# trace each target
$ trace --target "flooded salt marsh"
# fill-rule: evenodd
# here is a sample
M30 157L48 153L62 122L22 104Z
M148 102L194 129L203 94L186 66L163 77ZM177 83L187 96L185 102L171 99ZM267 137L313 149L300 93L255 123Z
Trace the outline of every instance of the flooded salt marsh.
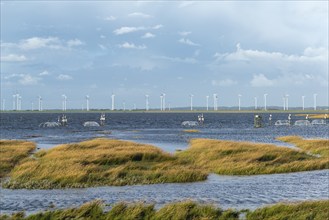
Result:
M309 126L268 126L268 114L263 115L265 127L258 129L253 128L253 114L205 114L205 124L195 128L200 132L192 133L185 132L186 128L181 126L181 121L196 120L198 113L124 113L108 114L106 125L102 127L85 128L81 125L86 121L98 121L100 114L92 113L76 113L67 114L68 122L68 127L46 128L40 128L39 124L46 121L56 121L59 114L53 114L47 113L39 114L1 113L1 139L23 139L36 142L40 148L50 148L57 144L76 142L96 137L102 137L120 139L153 144L169 152L173 152L177 149L184 149L188 147L188 143L191 138L204 138L259 142L264 143L272 143L282 146L288 145L274 139L279 136L296 135L306 138L329 138L329 125ZM25 210L29 212L34 212L47 209L52 203L58 208L76 206L94 199L101 199L108 203L112 203L120 201L143 201L160 205L171 202L189 199L201 202L211 203L224 208L253 209L257 207L282 201L299 201L319 199L329 199L329 170L269 175L245 176L228 176L210 175L207 181L194 183L176 184L162 184L115 187L101 187L81 189L46 190L15 190L1 189L0 210L4 213ZM287 118L289 114L273 114L273 121ZM292 116L292 120L301 119Z

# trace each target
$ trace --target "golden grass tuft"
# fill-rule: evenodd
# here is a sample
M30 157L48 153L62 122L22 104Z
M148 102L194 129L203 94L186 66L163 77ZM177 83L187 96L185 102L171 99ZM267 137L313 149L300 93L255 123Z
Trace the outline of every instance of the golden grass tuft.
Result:
M308 118L313 119L325 119L325 116L326 114L296 114L296 116L301 117L306 117L308 115ZM329 117L329 113L328 112L327 117Z
M183 130L183 132L190 133L198 133L201 131L194 129L186 129L188 130Z
M302 171L324 169L329 169L329 160L328 156L319 158L315 156L311 155L304 151L299 151L285 147L280 147L270 144L259 144L247 142L240 142L204 139L192 139L190 145L190 146L186 151L178 152L177 156L200 168L219 174L232 175L246 175L263 174L282 173Z
M204 180L208 176L203 171L178 159L174 156L150 145L140 144L126 141L103 139L94 139L79 143L67 144L58 146L46 151L39 151L34 157L15 167L12 173L10 182L4 184L5 187L14 188L52 188L75 187L84 187L104 185L118 185L148 184L170 182L188 182Z
M0 178L5 177L14 167L14 166L25 158L29 156L29 155L36 147L34 143L25 141L9 140L0 140Z

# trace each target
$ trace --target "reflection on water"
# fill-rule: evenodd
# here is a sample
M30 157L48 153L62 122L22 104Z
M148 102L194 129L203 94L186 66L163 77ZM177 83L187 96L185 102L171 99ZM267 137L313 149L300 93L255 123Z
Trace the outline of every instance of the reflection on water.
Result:
M67 114L69 126L65 127L43 128L38 127L41 122L56 120L59 115L47 113L37 114L6 113L1 115L1 139L26 139L36 142L40 148L49 148L57 144L76 142L96 137L102 137L136 141L136 142L153 144L169 152L186 148L191 138L204 138L271 143L283 146L292 146L275 140L276 136L297 135L307 138L329 138L329 125L297 126L268 126L257 129L253 128L253 114L204 114L205 121L203 126L195 127L201 132L195 133L186 133L181 125L182 121L192 121L197 119L197 113L148 113L107 114L107 125L100 127L83 127L84 121L95 121L99 120L99 114L91 113L83 113ZM47 209L52 202L57 207L76 206L94 199L101 199L109 203L121 201L142 201L153 202L160 205L170 202L192 199L200 202L213 203L224 208L253 208L282 201L298 201L312 199L329 199L329 177L328 170L318 171L271 175L266 175L243 177L210 175L207 181L203 182L183 184L160 184L141 186L104 187L81 189L53 190L13 190L1 189L0 209L3 213L24 210L31 212ZM272 114L272 120L286 119L289 114ZM303 118L292 117L292 121ZM268 118L268 114L263 114L263 118Z

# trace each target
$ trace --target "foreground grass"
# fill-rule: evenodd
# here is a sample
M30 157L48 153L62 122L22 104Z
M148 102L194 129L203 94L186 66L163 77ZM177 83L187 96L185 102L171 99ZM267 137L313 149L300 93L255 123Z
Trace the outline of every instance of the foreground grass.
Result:
M79 219L83 220L87 219L108 220L119 220L123 219L128 220L184 220L188 219L199 220L203 219L212 220L238 220L241 212L234 210L223 210L212 205L203 205L190 201L186 201L175 203L171 203L158 210L155 209L153 204L133 203L135 204L118 203L113 206L110 211L106 212L104 210L104 204L99 201L92 201L94 202L87 203L77 208L73 208L61 210L48 211L31 215L26 217L23 212L13 214L12 216L0 215L0 220L35 220L54 219L58 220L71 219ZM321 201L310 201L298 203L286 204L283 203L258 209L254 211L247 211L246 220L252 220L324 220L329 219L329 200L325 200Z
M329 220L329 200L324 201L310 201L301 203L285 204L279 204L272 206L261 208L247 214L247 220L276 220L280 219L285 220Z
M29 155L36 147L34 143L25 141L7 140L0 140L0 178L5 177L14 167L17 164L25 158L29 156Z
M308 115L308 118L313 119L324 119L328 118L329 112L328 114L296 114L296 116L302 117L306 117Z
M313 145L318 147L323 156L319 158L303 150L299 151L285 147L280 147L270 144L259 144L247 142L238 142L217 140L201 139L193 139L188 150L177 153L177 155L181 158L188 161L196 166L204 169L209 172L213 172L218 174L233 175L244 175L263 174L282 173L302 171L312 170L327 169L329 168L329 157L324 149L328 146L328 141L313 141ZM299 147L300 142L296 142ZM301 139L301 143L305 140Z
M183 130L183 132L190 133L198 133L201 131L194 129L185 129L187 130Z
M117 185L148 184L159 183L190 182L204 180L207 178L207 174L193 165L187 164L184 160L180 160L176 157L153 146L124 141L104 139L96 139L78 143L61 145L47 151L39 151L33 158L29 158L14 168L12 172L10 181L2 185L8 188L39 188L43 189L73 187L84 187L106 185Z

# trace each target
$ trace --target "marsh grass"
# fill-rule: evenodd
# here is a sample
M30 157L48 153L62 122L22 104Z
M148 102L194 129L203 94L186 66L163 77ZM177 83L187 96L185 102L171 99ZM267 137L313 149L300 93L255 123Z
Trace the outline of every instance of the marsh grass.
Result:
M327 114L297 114L295 115L301 117L306 117L306 115L308 115L308 118L313 119L325 119L325 115ZM327 115L328 117L328 114Z
M185 129L187 130L183 130L183 132L190 133L198 133L201 131L194 129Z
M17 164L25 158L29 156L29 155L36 147L34 143L25 141L7 140L0 140L0 178L5 177L14 167Z
M276 220L280 219L289 220L324 220L329 219L329 200L310 201L295 203L282 203L257 209L254 211L245 210L240 212L232 209L224 210L211 205L203 205L190 201L186 201L168 204L157 210L155 209L153 204L133 203L134 204L120 203L114 204L110 211L106 212L104 210L104 205L101 201L97 200L87 203L86 203L79 207L59 210L47 211L25 216L24 212L15 213L11 216L5 215L0 215L0 220L45 220L51 219L62 220L71 219L92 220L96 219L101 220L167 220L171 219L178 220L216 220L238 220L241 213L243 212L247 213L246 218L248 220Z
M255 211L247 213L247 220L275 220L279 219L290 220L325 220L329 219L329 200L325 200L323 201L309 201L300 203L284 204L284 203L257 209Z
M177 153L178 157L187 161L192 164L205 170L219 174L232 175L243 175L264 174L281 173L301 171L324 169L329 169L329 159L327 154L323 153L324 157L319 158L309 154L305 151L297 151L297 150L285 147L280 147L270 144L261 144L246 142L240 142L204 139L194 139L190 141L190 146L187 150ZM321 141L312 143L322 148L325 147L324 142Z
M184 160L180 160L175 156L164 152L158 148L148 145L124 141L104 139L94 139L79 143L61 145L46 151L45 150L37 152L33 158L27 159L13 169L10 181L2 186L9 188L27 188L31 189L35 188L48 189L53 188L84 187L106 185L121 185L146 184L176 182L189 182L206 180L207 174L193 165L187 164Z
M314 140L310 139L304 139L298 136L282 136L284 137L279 137L276 139L282 141L296 145L297 147L312 154L317 154L323 157L329 157L329 140L327 139L318 139Z

